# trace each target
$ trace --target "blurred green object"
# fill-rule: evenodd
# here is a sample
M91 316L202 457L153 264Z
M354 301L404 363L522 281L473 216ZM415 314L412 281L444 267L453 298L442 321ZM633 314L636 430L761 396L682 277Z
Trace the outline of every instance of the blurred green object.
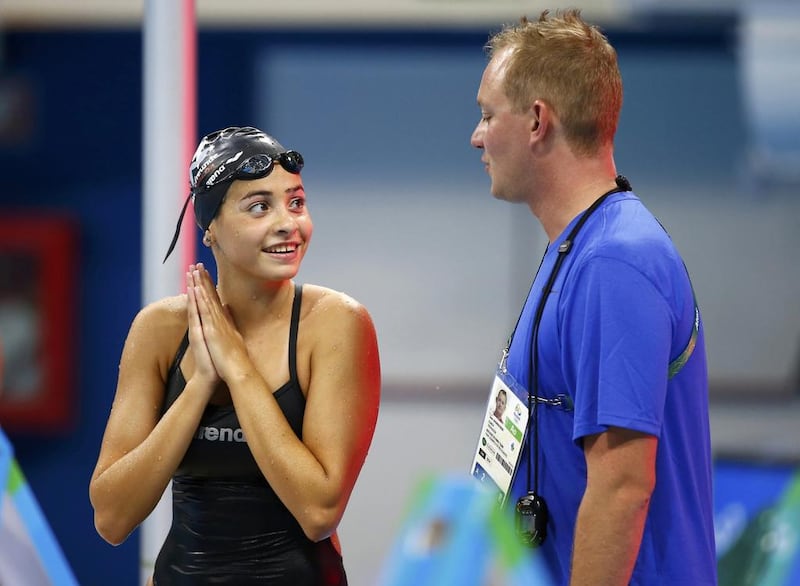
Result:
M751 518L738 538L718 560L718 577L720 586L795 586L789 583L791 569L797 561L800 542L800 472L796 472L793 476L782 496L772 505L762 509Z
M507 510L498 506L495 491L489 491L472 477L466 475L443 477L428 476L419 482L411 498L400 533L396 539L384 565L378 586L436 586L447 585L470 586L552 586L552 581L540 555L522 545L516 538L512 516Z

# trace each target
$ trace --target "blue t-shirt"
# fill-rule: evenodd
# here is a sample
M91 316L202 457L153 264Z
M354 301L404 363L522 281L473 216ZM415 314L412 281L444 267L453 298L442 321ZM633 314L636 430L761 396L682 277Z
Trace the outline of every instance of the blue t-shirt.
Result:
M586 221L565 258L544 309L538 336L539 367L538 396L552 398L561 393L570 397L575 410L543 405L538 408L539 491L549 508L548 536L541 548L557 584L568 583L576 516L586 485L586 466L581 439L615 426L657 436L656 483L631 584L652 586L681 584L716 585L716 564L713 524L712 477L706 360L702 322L696 337L696 346L688 361L673 378L668 378L668 366L687 348L695 322L695 299L683 261L664 229L632 192L611 194ZM512 376L529 390L530 347L535 310L557 256L558 248L577 222L577 217L548 249L528 297L510 348L507 366ZM531 454L524 455L512 487L510 505L527 492L527 468Z

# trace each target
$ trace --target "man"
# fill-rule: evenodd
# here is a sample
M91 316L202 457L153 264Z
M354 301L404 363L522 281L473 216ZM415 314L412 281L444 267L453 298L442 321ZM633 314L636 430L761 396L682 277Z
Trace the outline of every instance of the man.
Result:
M622 101L622 84L615 51L600 30L586 23L576 9L552 14L545 10L536 22L525 19L493 36L488 45L489 60L477 92L481 118L470 140L481 152L494 198L528 205L550 241L510 343L506 369L529 393L521 399L531 407L528 440L507 501L513 508L521 497L534 495L546 502L541 550L558 585L708 585L716 583L707 375L702 324L685 266L665 231L617 173L613 156L613 142Z
M505 389L499 389L495 397L495 408L493 414L493 416L501 422L503 421L503 417L506 409L507 403L507 394Z

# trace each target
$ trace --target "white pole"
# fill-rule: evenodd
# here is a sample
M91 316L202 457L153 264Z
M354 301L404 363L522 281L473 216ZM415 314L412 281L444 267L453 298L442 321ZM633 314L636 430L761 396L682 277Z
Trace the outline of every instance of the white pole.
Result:
M142 305L164 297L174 295L184 290L183 274L187 260L194 257L194 218L190 204L183 225L183 235L170 258L161 264L173 234L181 207L188 193L188 164L194 147L196 130L195 81L196 26L193 0L167 1L145 0L143 38L143 167L142 252ZM167 489L157 507L140 527L140 569L141 583L146 584L152 574L154 563L171 521L171 488Z

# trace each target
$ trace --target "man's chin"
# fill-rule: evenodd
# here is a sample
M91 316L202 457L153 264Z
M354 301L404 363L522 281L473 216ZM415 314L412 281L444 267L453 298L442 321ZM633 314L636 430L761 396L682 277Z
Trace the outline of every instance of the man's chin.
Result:
M495 199L503 201L507 201L507 198L503 191L498 189L493 185L492 184L490 191L491 194Z

